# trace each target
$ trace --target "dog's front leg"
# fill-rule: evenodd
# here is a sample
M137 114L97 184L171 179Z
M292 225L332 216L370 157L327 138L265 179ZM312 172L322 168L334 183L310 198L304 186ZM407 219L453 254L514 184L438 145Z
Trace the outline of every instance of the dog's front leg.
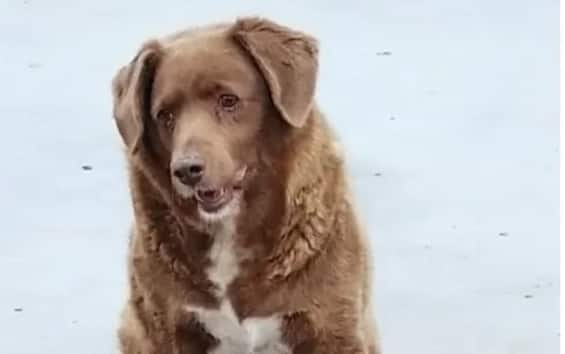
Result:
M205 354L212 353L219 343L217 339L207 332L199 321L195 318L193 314L185 312L178 312L179 317L175 320L174 349L175 347L174 354Z
M156 325L154 316L150 316L149 314L141 303L130 300L123 311L121 324L118 333L119 345L121 354L171 354L172 350L172 343L162 328L158 329Z

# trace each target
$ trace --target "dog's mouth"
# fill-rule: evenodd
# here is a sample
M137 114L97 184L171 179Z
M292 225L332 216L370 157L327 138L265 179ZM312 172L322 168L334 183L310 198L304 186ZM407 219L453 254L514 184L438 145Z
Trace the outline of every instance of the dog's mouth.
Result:
M236 207L243 191L243 185L248 173L248 168L244 167L239 169L229 183L220 186L207 184L204 182L198 184L189 191L185 190L186 186L181 186L182 190L178 190L185 200L193 199L196 202L199 213L204 219L211 221L222 218L236 211Z
M213 213L217 212L226 206L234 199L236 191L241 189L226 187L218 188L220 189L215 188L197 187L195 190L194 196L197 202L199 207L205 212L209 213Z

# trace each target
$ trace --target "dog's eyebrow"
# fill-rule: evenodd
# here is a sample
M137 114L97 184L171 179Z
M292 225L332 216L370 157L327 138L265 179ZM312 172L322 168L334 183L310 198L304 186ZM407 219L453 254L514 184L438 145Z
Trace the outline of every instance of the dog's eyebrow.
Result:
M176 107L181 104L184 96L180 90L176 89L171 92L167 92L154 97L152 102L151 109L151 114L156 114L159 109L164 108L171 108Z
M242 85L238 85L234 79L228 77L224 78L210 78L211 75L208 75L203 73L198 75L195 79L194 84L194 88L198 94L203 96L207 96L215 94L222 92L227 92L239 95L241 96L247 92Z

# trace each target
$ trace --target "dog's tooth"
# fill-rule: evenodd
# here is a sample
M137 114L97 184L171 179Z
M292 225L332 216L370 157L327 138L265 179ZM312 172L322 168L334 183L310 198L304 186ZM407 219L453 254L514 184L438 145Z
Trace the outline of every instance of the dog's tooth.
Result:
M235 181L240 182L245 177L247 170L247 166L245 166L243 167L237 171L235 177Z

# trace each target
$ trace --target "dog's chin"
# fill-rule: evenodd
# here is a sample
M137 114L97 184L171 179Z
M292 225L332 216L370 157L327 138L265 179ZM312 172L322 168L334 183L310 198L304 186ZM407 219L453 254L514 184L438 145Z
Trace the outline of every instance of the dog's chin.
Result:
M202 221L209 224L218 223L223 222L227 220L233 220L234 216L235 218L239 212L240 203L241 197L241 191L233 191L229 199L225 201L221 205L216 208L212 209L207 208L197 201L197 206L198 214Z

